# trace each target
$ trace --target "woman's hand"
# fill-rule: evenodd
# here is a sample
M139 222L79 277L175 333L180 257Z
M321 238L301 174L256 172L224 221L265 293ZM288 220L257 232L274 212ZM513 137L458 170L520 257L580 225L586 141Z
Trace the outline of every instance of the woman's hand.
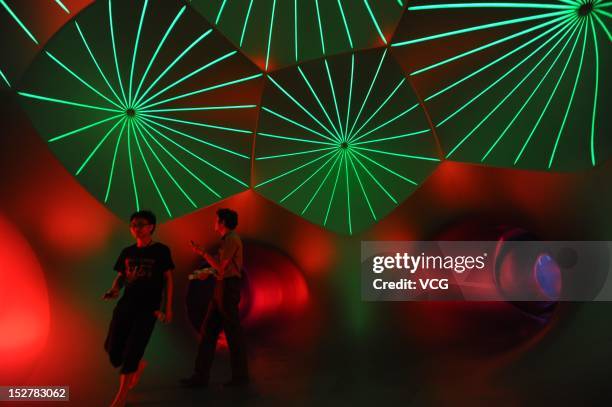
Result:
M171 309L166 309L166 313L159 310L154 311L154 315L157 319L159 321L164 323L168 323L172 322L173 314Z
M119 294L119 290L114 288L111 288L103 294L102 299L107 301L109 300L113 300L117 298Z
M193 252L203 257L205 256L205 252L202 249L197 243L192 240L190 240L190 245Z

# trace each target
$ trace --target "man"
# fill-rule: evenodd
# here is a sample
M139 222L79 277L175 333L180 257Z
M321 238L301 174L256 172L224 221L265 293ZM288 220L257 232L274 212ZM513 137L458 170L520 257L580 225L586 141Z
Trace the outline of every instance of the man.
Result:
M196 358L194 374L189 378L180 381L186 387L206 387L209 381L210 371L216 348L217 341L222 328L225 332L230 352L232 379L224 385L229 386L243 386L248 384L248 375L247 358L244 339L239 317L239 308L242 280L243 251L241 239L235 231L238 221L238 214L230 208L218 209L214 227L216 232L221 238L218 256L211 255L192 242L192 247L194 251L205 259L215 271L214 276L216 283L212 300L208 308L207 314L202 326L202 337ZM208 276L206 273L199 276Z
M144 210L132 214L130 218L130 230L137 243L123 249L116 262L114 268L117 272L111 288L104 294L103 299L107 300L116 299L122 287L125 287L123 295L115 307L105 343L105 348L114 367L120 367L120 385L112 406L116 407L125 405L128 391L136 385L147 363L142 358L154 327L156 320L168 323L172 321L172 305L173 287L172 272L174 265L169 248L163 244L152 240L152 236L156 225L156 217L152 212ZM165 308L161 307L165 286Z

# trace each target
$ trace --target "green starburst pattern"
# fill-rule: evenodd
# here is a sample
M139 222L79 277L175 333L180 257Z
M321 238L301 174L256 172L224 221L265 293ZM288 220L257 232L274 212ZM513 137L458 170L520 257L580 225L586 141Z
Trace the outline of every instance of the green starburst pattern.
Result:
M373 0L192 0L190 3L224 33L262 68L267 71L311 59L357 49L369 48L386 45L404 9L404 0L377 1Z
M390 57L386 48L356 54L344 55L291 67L269 76L262 104L255 148L254 189L265 196L313 222L339 232L351 234L364 229L383 217L412 193L435 168L439 162L435 140L422 110L408 82L397 65Z
M392 44L394 52L405 67L428 108L448 159L519 168L572 171L592 167L609 158L612 153L611 121L604 109L610 105L611 76L603 74L610 71L612 55L610 21L612 17L612 2L603 0L559 0L539 2L461 2L444 4L427 0L410 3L402 26Z
M60 160L93 195L122 217L140 208L154 209L163 220L182 215L248 188L251 148L262 73L203 21L200 16L178 1L151 2L147 0L130 2L109 0L95 3L62 29L50 42L34 63L20 87L20 100L40 133Z

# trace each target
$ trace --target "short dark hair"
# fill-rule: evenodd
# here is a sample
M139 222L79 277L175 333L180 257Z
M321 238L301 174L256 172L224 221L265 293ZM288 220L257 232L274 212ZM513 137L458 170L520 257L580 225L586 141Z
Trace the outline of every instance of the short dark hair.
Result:
M130 217L130 222L137 218L146 220L148 223L153 225L154 226L153 231L155 230L156 222L156 216L152 211L148 210L139 210L141 211L134 212Z
M222 222L224 226L232 230L235 229L238 224L238 213L232 209L226 208L221 208L216 211L218 219Z

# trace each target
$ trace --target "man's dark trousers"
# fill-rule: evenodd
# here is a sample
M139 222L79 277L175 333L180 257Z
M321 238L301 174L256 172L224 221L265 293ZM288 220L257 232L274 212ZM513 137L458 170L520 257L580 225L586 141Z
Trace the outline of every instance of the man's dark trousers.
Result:
M239 381L248 379L247 357L244 337L240 322L238 305L240 301L242 279L238 277L230 277L222 280L217 280L215 285L214 294L202 327L202 339L199 346L195 366L195 371L204 381L208 381L217 343L218 337L223 328L229 347L233 380Z

